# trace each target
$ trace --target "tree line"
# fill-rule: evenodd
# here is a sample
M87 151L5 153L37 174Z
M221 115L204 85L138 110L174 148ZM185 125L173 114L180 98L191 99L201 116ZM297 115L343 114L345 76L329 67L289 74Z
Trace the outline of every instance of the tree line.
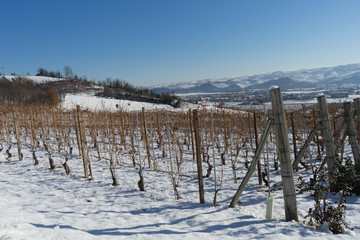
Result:
M159 94L148 88L142 87L136 87L131 84L124 81L125 80L108 78L104 81L101 81L99 84L104 87L104 91L98 95L100 96L107 97L111 97L121 99L126 99L133 100L150 102L168 104L175 106L180 103L180 99L173 94L169 93L163 93Z
M74 73L73 72L70 66L64 66L63 71L63 73L57 70L58 71L50 71L44 68L38 68L36 75L37 76L43 76L57 78L61 79L63 78L67 79L82 80L87 81L87 77L85 76L81 77Z
M35 82L24 77L17 76L10 80L4 77L0 77L0 100L1 104L9 104L32 105L36 104L43 105L57 105L61 102L57 91L53 88L47 88L36 83Z

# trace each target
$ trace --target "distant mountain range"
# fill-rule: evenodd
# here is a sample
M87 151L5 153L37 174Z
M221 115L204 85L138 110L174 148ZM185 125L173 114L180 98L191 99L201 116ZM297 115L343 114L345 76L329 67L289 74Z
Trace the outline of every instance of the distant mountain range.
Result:
M257 75L237 77L235 78L209 79L200 80L191 82L185 82L156 86L152 88L153 91L159 93L185 93L208 92L229 92L256 89L267 89L271 86L276 85L286 89L295 89L328 86L360 85L360 64L349 64L332 67L328 67L311 69L306 69L295 71L279 71Z

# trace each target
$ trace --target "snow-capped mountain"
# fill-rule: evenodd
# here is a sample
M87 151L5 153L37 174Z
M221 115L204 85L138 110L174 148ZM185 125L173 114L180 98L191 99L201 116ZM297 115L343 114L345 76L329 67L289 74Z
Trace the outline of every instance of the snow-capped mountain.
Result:
M360 64L349 64L332 67L327 67L311 69L304 69L296 71L278 71L269 73L231 78L213 79L207 79L190 82L183 82L158 86L155 86L151 89L158 93L171 92L178 93L201 92L219 92L238 91L244 89L262 89L267 88L272 85L277 85L284 88L295 88L314 87L328 85L340 86L346 84L353 84L360 85Z

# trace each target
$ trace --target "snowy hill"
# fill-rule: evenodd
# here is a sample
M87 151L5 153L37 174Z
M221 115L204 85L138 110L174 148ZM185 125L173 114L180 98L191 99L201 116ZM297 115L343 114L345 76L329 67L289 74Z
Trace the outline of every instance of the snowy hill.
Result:
M277 85L275 86L280 86L283 88L308 88L316 86L314 83L302 81L295 81L288 77L283 77L275 80L271 80L263 83L257 84L252 85L247 87L247 89L267 89L272 86Z
M55 78L51 77L43 76L4 76L5 78L9 80L13 80L19 77L25 78L34 81L36 83L43 83L59 81L64 80L64 79Z
M92 111L101 111L106 110L114 112L119 110L126 111L141 111L143 107L148 110L173 110L174 108L169 105L164 104L160 104L141 102L126 100L113 99L93 96L88 94L67 94L64 99L63 104L62 102L62 107L66 109L75 109L78 104L82 109L86 109Z
M289 87L309 87L322 86L330 84L336 85L351 84L360 84L360 64L350 64L346 65L342 65L333 67L329 67L310 69L306 69L295 71L279 71L257 75L236 77L234 78L210 79L188 82L183 82L158 86L154 86L153 90L160 93L167 92L181 93L200 92L215 92L238 91L244 88L249 89L253 89L266 88L274 83L282 87L289 85ZM288 81L276 82L278 80L284 80L285 77L292 83L290 86ZM271 83L265 84L265 83L272 81ZM212 88L208 88L211 84Z

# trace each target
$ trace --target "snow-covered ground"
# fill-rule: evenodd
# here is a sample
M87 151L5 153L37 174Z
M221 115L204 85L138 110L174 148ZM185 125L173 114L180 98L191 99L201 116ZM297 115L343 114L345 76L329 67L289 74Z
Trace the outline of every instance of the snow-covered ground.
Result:
M169 174L163 172L146 169L144 173L146 192L139 192L137 185L139 171L129 164L130 160L125 157L117 169L120 186L115 187L111 186L111 178L105 161L92 160L94 180L89 182L83 178L83 171L80 157L74 156L68 161L72 172L69 177L65 174L58 158L54 155L58 169L49 172L47 159L44 152L37 153L41 164L33 167L30 149L23 149L25 157L20 163L16 157L7 162L2 155L0 177L1 201L0 236L5 236L5 239L159 239L322 239L358 239L360 235L360 197L353 196L348 198L346 220L354 230L348 230L342 235L333 235L327 228L315 229L301 223L309 208L313 206L313 199L305 194L297 194L300 222L285 222L282 191L278 190L271 193L275 197L274 220L265 220L266 187L257 186L257 178L255 174L240 198L241 203L235 209L227 208L239 184L235 184L230 175L225 174L223 186L218 195L219 206L214 207L212 203L214 192L214 178L205 178L205 204L200 204L198 199L197 181L194 177L194 172L180 176L178 190L182 199L175 201ZM280 173L272 170L271 183L280 185ZM245 171L243 167L237 172L240 178L244 177ZM187 155L187 162L192 165L191 156ZM296 176L307 173L299 171ZM229 168L224 171L229 174Z
M105 98L101 97L97 97L86 94L67 94L61 106L66 109L72 109L76 107L76 105L80 105L82 109L87 109L93 111L107 110L110 111L117 111L121 110L126 111L139 111L143 107L149 110L154 110L158 109L158 110L162 109L167 110L174 109L169 105L162 105L143 102L139 102L126 100L121 100Z
M76 105L80 105L82 109L85 109L93 111L107 110L110 111L141 111L143 107L147 110L162 110L181 111L186 110L190 108L192 109L201 107L202 106L189 103L184 103L182 108L178 109L166 104L157 104L144 102L140 102L127 100L122 100L106 98L93 96L88 94L67 94L64 99L62 105L63 109L75 109Z

